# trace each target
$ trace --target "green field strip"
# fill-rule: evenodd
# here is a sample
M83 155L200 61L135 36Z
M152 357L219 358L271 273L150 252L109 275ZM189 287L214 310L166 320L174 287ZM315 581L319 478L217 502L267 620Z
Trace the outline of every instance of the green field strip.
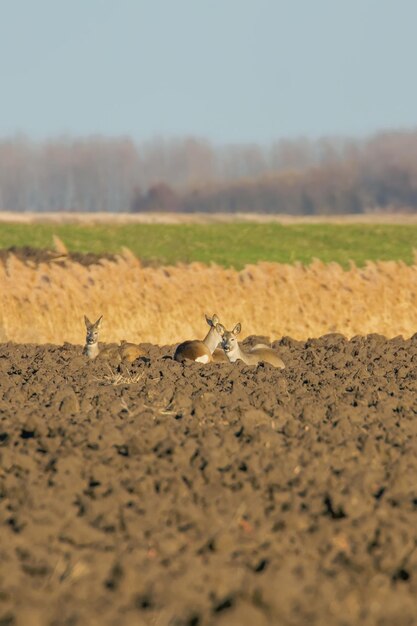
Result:
M356 225L312 224L294 225L232 223L203 225L191 224L171 225L155 224L113 225L96 225L92 226L39 224L28 225L14 224L0 224L0 248L20 247L53 248L52 239L54 234L60 238L71 252L92 253L118 253L124 245L145 262L163 264L188 263L194 261L212 263L240 268L246 264L262 261L309 264L314 257L326 262L336 261L346 267L351 260L361 267L367 260L401 260L408 264L413 263L413 250L417 248L417 225Z

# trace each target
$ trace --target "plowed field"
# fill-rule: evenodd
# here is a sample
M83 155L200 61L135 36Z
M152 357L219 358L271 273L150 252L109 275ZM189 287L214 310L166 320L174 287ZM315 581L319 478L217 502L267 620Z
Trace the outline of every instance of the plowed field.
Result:
M0 625L5 626L118 626L142 624L164 626L370 625L415 625L417 617L417 336L387 340L378 334L350 339L334 334L301 343L286 337L274 344L287 366L282 372L269 366L178 364L171 359L173 348L148 347L150 359L140 359L119 373L113 364L86 361L78 345L0 345Z

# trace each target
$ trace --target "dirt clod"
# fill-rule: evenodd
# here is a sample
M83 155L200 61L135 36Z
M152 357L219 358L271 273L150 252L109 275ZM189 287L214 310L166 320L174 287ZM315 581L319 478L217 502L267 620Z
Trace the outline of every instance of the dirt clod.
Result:
M347 339L335 334L304 342L294 341L287 337L275 343L287 365L285 370L236 364L182 365L164 357L166 351L152 346L150 361L136 360L122 378L109 376L109 364L85 359L78 346L0 344L0 624L23 626L33 614L40 625L184 624L241 626L246 624L345 625L414 624L417 619L417 538L416 534L417 496L417 340L399 337L389 341L378 335Z

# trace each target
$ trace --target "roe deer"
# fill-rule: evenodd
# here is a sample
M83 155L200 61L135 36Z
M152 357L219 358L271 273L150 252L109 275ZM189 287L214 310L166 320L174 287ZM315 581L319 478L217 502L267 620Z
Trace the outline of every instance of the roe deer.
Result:
M120 362L125 361L132 362L137 358L146 354L138 345L122 341L120 346L115 345L111 345L100 348L98 343L99 333L101 327L103 315L94 323L92 323L85 315L84 318L87 333L86 334L86 343L83 350L83 354L87 355L90 359L94 359L97 357L106 358Z
M186 359L201 363L218 362L226 361L223 351L216 349L218 345L221 341L221 337L216 329L220 321L215 313L211 318L205 316L210 329L204 340L190 340L179 344L175 351L174 356L174 360L181 362Z
M231 331L227 331L223 325L217 324L216 330L222 338L222 347L229 361L233 363L239 359L250 365L255 365L261 362L269 363L275 367L283 369L286 366L276 352L270 347L263 344L259 344L247 350L242 349L239 345L237 340L237 336L241 331L241 325L239 322Z

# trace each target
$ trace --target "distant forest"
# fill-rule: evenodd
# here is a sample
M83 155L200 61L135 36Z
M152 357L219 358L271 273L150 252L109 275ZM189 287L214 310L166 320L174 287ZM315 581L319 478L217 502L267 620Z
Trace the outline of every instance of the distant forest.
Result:
M196 138L177 140L156 139L140 145L127 138L113 139L94 137L83 139L60 138L41 143L34 142L22 137L0 140L0 210L19 211L143 212L148 211L285 213L295 215L359 213L378 211L417 211L417 131L380 133L364 140L332 138L317 140L281 140L268 146L250 145L218 146Z

